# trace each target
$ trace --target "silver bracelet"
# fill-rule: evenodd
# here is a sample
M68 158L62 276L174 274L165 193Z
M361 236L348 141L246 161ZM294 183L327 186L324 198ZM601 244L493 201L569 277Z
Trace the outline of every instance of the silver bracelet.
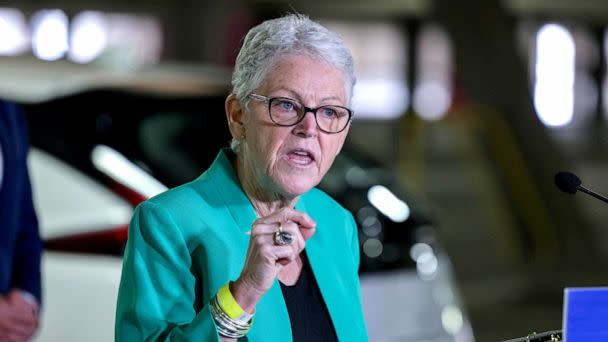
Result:
M249 331L251 327L253 319L249 319L249 321L245 322L240 321L230 318L220 307L218 299L216 294L212 300L210 304L211 312L217 327L218 333L222 336L230 338L239 338L245 336Z

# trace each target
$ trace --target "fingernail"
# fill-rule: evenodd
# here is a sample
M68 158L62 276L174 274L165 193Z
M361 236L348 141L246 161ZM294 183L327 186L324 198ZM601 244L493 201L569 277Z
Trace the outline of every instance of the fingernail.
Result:
M251 231L246 231L245 234L247 235L251 235Z

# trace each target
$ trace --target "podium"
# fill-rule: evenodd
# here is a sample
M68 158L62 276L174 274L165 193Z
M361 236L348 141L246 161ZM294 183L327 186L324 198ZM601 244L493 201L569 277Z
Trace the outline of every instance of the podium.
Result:
M562 324L562 330L549 331L540 333L532 333L526 336L505 341L503 342L603 342L608 341L608 287L582 287L580 288L565 288L564 293L563 315Z

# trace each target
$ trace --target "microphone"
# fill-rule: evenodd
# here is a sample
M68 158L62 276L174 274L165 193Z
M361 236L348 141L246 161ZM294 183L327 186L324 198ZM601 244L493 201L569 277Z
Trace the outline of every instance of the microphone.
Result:
M588 189L581 185L582 183L578 177L572 173L568 172L558 172L555 176L554 180L557 187L562 191L571 194L575 194L579 190L596 198L604 202L608 203L608 198L605 197L593 191Z

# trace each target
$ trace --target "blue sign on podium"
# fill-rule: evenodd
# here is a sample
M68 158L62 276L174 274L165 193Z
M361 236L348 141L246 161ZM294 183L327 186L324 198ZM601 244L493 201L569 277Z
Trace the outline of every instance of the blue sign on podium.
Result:
M566 288L564 292L563 321L563 335L564 341L571 342L604 342L608 341L608 287L591 287L587 288Z

